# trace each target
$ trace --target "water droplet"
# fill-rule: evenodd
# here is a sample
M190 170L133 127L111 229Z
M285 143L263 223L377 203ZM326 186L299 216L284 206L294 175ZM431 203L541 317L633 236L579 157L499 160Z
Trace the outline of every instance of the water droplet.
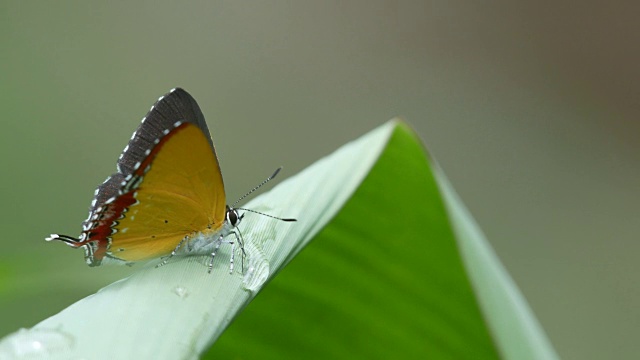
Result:
M270 265L264 253L254 245L248 242L245 246L249 260L248 267L243 279L243 288L252 292L257 292L268 279L270 272Z
M178 295L181 298L186 298L189 294L189 292L185 287L181 286L176 286L174 289L174 293Z
M74 342L71 336L60 331L55 330L35 329L21 329L16 332L7 336L0 340L0 359L10 358L11 359L40 359L44 358L53 359L69 359Z

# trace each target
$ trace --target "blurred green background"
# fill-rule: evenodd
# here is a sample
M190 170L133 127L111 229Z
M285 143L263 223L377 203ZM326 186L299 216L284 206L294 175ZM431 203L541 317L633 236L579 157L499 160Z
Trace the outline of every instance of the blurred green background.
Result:
M2 128L0 132L1 167L0 336L35 323L135 269L120 267L87 268L80 252L42 240L51 232L78 234L95 187L114 171L116 158L154 100L174 86L183 86L198 100L206 116L216 144L230 199L235 199L283 164L288 177L337 147L399 114L416 128L480 224L562 357L569 359L626 358L640 353L637 333L640 323L639 240L639 134L640 32L635 1L601 4L600 2L540 1L516 2L335 1L306 3L293 1L102 2L92 1L42 2L3 1L0 5Z

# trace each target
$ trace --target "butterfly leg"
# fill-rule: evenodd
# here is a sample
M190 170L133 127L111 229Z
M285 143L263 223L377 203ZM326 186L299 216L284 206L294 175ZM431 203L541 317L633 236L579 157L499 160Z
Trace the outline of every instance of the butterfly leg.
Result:
M177 252L184 243L188 240L188 236L185 236L178 244L175 249L171 252L171 254L165 257L164 258L162 262L156 265L156 268L166 265L169 260L174 256L175 256Z
M244 262L246 257L246 253L244 247L244 242L243 242L241 234L240 235L234 231L232 232L235 237L238 244L239 244L242 255L242 272L244 275Z
M234 262L235 250L236 244L235 242L231 242L232 246L230 261L230 263L229 274L233 274Z
M210 261L208 267L208 273L211 273L213 268L213 263L215 256L223 241L223 235L220 235L216 241L216 245L211 255Z

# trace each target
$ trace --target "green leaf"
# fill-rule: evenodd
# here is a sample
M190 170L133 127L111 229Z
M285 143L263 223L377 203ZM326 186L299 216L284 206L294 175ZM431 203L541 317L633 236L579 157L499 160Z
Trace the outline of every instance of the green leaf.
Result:
M236 320L207 354L206 358L299 358L303 353L305 358L355 358L378 359L401 358L458 359L466 358L551 359L558 358L524 301L452 189L440 169L428 156L412 130L405 123L396 123L396 128L384 151L367 177L339 213L314 240L264 291Z
M270 358L400 358L471 358L554 359L555 354L524 302L441 173L426 154L416 136L404 123L392 121L333 153L244 206L278 216L297 217L298 223L286 223L248 214L241 225L248 255L247 272L228 275L229 245L216 258L212 275L206 272L207 257L191 256L172 260L168 265L155 270L153 261L128 278L111 285L30 329L16 332L0 341L0 356L109 359L140 358L166 359L207 357ZM236 318L266 283L270 284L260 297ZM234 323L214 346L210 347L233 319ZM292 258L296 258L278 277L274 277ZM313 243L295 257L313 239Z

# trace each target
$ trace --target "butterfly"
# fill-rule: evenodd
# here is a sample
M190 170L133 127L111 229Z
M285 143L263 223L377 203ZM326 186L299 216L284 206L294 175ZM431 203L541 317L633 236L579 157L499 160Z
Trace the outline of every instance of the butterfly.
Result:
M245 215L240 210L249 211L284 221L296 221L296 219L274 217L253 210L233 207L240 201L276 176L281 168L231 206L227 205L223 180L216 153L205 119L195 99L182 88L174 88L167 94L159 98L146 115L118 159L117 172L108 177L95 191L87 219L83 222L80 236L76 238L68 235L51 234L46 241L59 240L72 247L85 249L85 262L90 266L98 266L108 260L127 264L155 258L164 257L160 267L180 251L211 254L207 270L211 272L215 255L222 243L232 243L230 269L232 274L237 243L245 260L244 242L237 226ZM227 240L228 235L234 235L234 239Z

